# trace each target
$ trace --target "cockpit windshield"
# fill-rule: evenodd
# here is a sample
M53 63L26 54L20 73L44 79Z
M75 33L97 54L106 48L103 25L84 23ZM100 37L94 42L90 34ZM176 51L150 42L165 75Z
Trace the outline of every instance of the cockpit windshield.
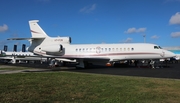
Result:
M163 48L159 46L160 50L161 49Z

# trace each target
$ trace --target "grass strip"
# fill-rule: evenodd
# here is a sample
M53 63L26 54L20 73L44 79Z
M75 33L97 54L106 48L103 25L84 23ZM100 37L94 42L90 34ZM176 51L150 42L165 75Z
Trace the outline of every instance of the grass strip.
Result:
M68 72L48 72L44 73L29 73L7 74L0 74L0 101L4 103L5 102L12 102L10 103L16 102L20 103L29 102L44 102L67 103L71 102L75 103L98 103L102 102L107 103L161 103L178 103L180 100L180 81L178 80L167 79L145 78L136 77L120 76L105 75L91 74L76 73Z

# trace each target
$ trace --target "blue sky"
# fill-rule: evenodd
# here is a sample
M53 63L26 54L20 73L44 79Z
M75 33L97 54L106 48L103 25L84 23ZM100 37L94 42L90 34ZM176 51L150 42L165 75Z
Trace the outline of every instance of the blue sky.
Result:
M49 36L55 37L58 36L71 36L73 44L83 44L112 43L126 43L130 42L134 43L138 42L144 42L143 35L146 35L146 42L150 43L154 43L159 45L163 47L172 46L180 46L180 0L0 0L0 49L2 49L4 45L8 45L8 50L12 50L12 45L17 44L19 49L23 43L29 45L29 41L7 41L6 38L21 37L31 37L28 21L31 20L40 20L39 24Z

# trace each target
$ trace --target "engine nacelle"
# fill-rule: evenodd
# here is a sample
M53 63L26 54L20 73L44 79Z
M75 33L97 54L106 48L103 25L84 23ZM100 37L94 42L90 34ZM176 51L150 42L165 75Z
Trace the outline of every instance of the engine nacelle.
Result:
M63 48L64 47L60 44L61 45L52 45L46 46L41 48L42 51L49 52L62 52Z
M56 39L53 40L56 41L58 42L70 44L71 42L71 37L59 37Z

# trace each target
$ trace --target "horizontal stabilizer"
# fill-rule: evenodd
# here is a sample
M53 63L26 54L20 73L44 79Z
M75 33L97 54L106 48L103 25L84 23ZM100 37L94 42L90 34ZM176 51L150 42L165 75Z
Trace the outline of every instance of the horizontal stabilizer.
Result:
M46 37L41 37L37 38L38 37L34 38L10 38L6 40L29 40L40 39L44 39Z

